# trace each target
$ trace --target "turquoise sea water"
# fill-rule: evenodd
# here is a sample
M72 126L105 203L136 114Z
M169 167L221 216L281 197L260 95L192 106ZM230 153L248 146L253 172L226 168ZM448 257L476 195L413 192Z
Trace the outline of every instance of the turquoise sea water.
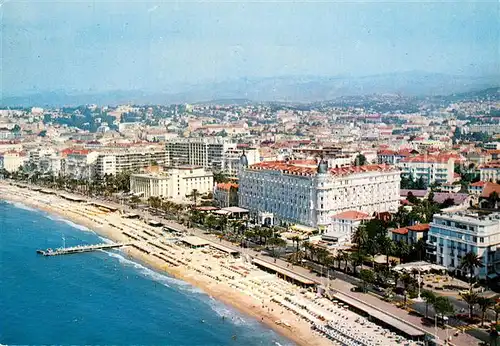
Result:
M34 253L39 248L55 248L61 246L64 238L67 246L88 243L102 242L102 238L87 229L56 217L21 205L0 201L0 344L101 345L289 345L293 344L252 318L245 316L186 283L158 273L128 259L119 252L99 252L46 258Z

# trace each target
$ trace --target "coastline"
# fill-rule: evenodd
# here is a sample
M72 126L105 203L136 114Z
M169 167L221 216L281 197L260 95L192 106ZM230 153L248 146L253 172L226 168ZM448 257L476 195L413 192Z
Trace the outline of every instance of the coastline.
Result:
M269 310L269 305L265 307L243 293L226 285L221 284L214 280L208 280L202 275L193 275L184 268L174 267L167 265L162 261L135 248L124 248L121 253L131 259L138 261L152 269L188 283L200 289L209 296L230 306L262 323L298 345L332 345L330 341L314 332L307 323L292 316L287 312L285 316L275 307ZM63 219L85 227L99 235L116 242L127 241L127 237L115 229L98 223L87 217L76 215L69 211L60 210L49 203L39 202L46 196L30 190L29 194L35 195L40 198L28 198L19 193L22 189L0 182L2 189L0 200L16 203L57 216ZM279 325L275 322L281 320L286 316L289 326ZM57 196L51 196L50 199L57 199L61 202L70 203ZM75 202L74 207L79 207Z

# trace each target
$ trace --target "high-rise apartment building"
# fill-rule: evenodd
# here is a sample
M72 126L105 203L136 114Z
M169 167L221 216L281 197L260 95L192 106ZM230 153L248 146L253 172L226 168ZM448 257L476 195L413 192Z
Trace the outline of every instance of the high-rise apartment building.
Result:
M166 143L167 161L167 166L197 165L213 171L221 171L232 177L237 177L240 156L245 152L250 164L256 163L260 161L260 154L258 148L249 148L245 146L241 146L224 138L218 137L210 137L206 138L176 138Z

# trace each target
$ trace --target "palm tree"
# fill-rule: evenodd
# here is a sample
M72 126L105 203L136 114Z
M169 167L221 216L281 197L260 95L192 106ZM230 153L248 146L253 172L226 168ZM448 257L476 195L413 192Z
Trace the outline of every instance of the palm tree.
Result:
M200 195L199 191L197 189L193 189L190 194L185 197L189 197L193 202L193 207L196 207L197 203L197 199Z
M356 277L357 271L357 267L363 263L365 259L365 255L361 252L353 252L355 253L351 253L349 257L350 258L353 269L353 273Z
M340 270L341 265L341 261L343 260L342 250L338 251L336 255L334 256L334 260L337 261L337 270Z
M290 238L290 239L295 246L296 243L296 252L300 251L299 250L299 245L301 240L299 236L295 235Z
M482 313L481 320L481 327L484 326L484 322L485 316L487 310L495 305L495 301L493 299L484 297L480 297L478 300L478 304L480 308Z
M460 267L461 270L465 270L469 275L469 279L470 289L472 289L472 285L474 281L474 276L476 269L483 267L485 265L483 265L481 257L472 252L469 252L463 257L461 262Z
M348 252L342 251L341 252L342 259L344 262L344 272L347 272L348 264L349 258L350 260L350 254Z
M368 240L368 232L367 227L365 224L361 224L356 230L353 236L352 240L357 246L358 253L361 252L362 248L364 247Z
M372 268L375 268L375 258L379 251L379 245L377 241L377 239L369 239L365 244L364 249L365 247L366 253L370 255L372 263Z
M378 237L377 240L378 245L379 249L381 249L383 254L386 256L386 265L388 269L390 266L390 257L395 251L396 246L392 239L384 235L385 236Z
M436 296L433 292L425 290L421 294L421 296L424 300L426 304L425 307L425 316L427 319L428 315L428 306L433 304L436 298Z
M404 304L406 307L407 300L407 296L409 288L414 284L414 280L412 276L407 272L406 272L401 276L401 280L403 284L404 288Z
M473 313L473 309L475 304L479 303L479 297L477 293L472 291L473 290L468 290L470 291L460 294L461 297L468 306L469 314L469 319L472 319Z
M407 257L410 252L410 249L408 245L405 241L400 240L396 245L396 252L399 258L401 263L403 263L404 259Z

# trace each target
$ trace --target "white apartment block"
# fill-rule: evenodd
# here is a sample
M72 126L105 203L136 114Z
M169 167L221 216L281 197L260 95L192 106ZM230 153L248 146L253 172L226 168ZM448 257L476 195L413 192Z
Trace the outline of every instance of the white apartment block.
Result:
M114 175L121 172L137 172L146 167L156 164L160 166L165 166L167 162L167 154L164 149L154 148L135 148L131 149L127 148L120 151L99 152L96 162L95 169L96 174L102 177L106 175Z
M222 171L231 176L237 176L239 163L239 159L244 150L248 158L248 162L252 164L260 161L260 153L258 148L251 148L245 149L239 146L235 143L220 137L209 137L207 138L182 138L174 139L166 143L167 159L167 166L195 165L204 167L206 169L214 171Z
M181 138L172 140L166 143L167 161L167 166L174 166L190 165L201 166L207 169L219 171L222 170L223 164L223 154L229 145L228 141L220 137L209 137L207 138Z
M428 255L430 260L435 263L446 267L450 270L459 270L462 258L470 251L481 257L484 267L477 269L475 274L481 279L489 278L490 279L495 278L500 272L500 214L496 213L485 216L479 216L478 214L457 213L453 214L435 214L428 235Z
M81 150L68 153L64 161L63 175L74 179L85 180L89 180L94 178L95 172L95 164L98 156L98 152L91 152L87 150Z
M438 183L444 184L445 183L454 183L454 168L455 158L448 155L416 155L418 156L408 157L401 160L397 165L401 170L403 176L416 180L422 178L427 184Z
M360 211L371 215L375 212L396 211L399 205L400 171L394 167L386 165L370 165L358 167L351 166L329 169L327 163L323 161L318 165L313 161L286 161L264 162L248 166L243 158L239 174L239 206L248 209L255 217L264 212L273 213L274 220L300 224L319 228L323 231L329 228L332 222L332 216L345 211Z
M18 152L6 152L0 154L0 170L4 169L10 173L18 171L19 168L25 163L26 159L27 158Z
M60 156L56 154L51 154L53 155L40 157L39 159L39 163L37 169L39 171L43 173L46 173L51 174L55 176L59 175L62 173L63 163L63 158Z
M500 179L500 161L494 161L483 165L479 167L480 175L480 181L489 182L489 181L496 182Z
M184 200L188 200L187 196L195 189L201 194L211 192L213 188L213 174L200 167L188 166L181 166L164 172L153 174L132 174L130 178L130 189L132 193L141 194L144 198L155 197L160 197L169 199Z

